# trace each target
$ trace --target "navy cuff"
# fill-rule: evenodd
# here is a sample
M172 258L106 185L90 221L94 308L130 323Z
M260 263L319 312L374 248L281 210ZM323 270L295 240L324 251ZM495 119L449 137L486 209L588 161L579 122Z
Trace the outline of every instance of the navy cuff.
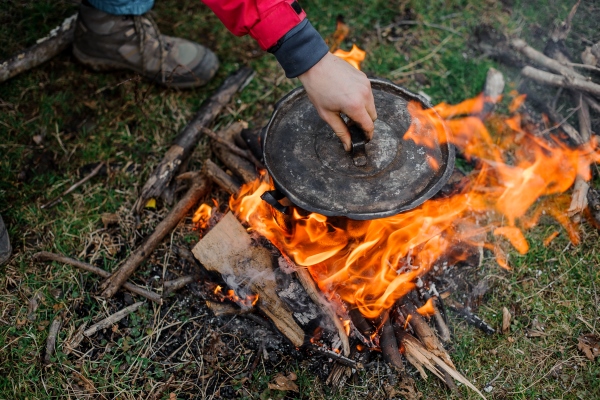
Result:
M299 24L287 33L277 44L267 51L273 53L284 70L288 78L294 78L302 74L310 69L328 53L329 49L327 45L316 29L315 29L306 18Z

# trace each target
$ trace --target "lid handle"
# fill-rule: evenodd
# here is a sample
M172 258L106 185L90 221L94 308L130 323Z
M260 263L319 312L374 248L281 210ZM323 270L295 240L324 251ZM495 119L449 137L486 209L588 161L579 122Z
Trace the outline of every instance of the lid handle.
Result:
M366 166L367 162L366 144L369 140L363 130L355 122L351 121L348 123L348 127L351 137L351 156L353 160L355 166L360 167Z

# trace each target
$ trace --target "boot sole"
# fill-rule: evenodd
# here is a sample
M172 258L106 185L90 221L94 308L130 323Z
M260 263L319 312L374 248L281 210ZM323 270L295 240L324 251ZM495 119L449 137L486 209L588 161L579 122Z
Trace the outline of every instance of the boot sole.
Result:
M197 87L205 85L207 82L196 81L184 82L168 82L166 83L156 79L153 76L145 75L144 72L129 64L121 63L117 61L93 57L87 55L82 52L75 46L73 46L73 55L80 63L95 71L101 72L121 70L128 70L133 71L161 85L168 87L185 89Z

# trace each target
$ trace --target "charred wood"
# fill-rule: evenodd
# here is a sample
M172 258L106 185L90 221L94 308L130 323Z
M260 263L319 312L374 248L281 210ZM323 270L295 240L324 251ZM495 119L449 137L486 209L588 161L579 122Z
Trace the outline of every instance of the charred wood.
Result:
M598 190L594 188L590 188L587 194L588 204L586 215L591 224L600 230L600 194Z
M450 299L446 299L446 304L448 308L464 319L467 323L479 329L485 333L490 335L496 332L491 326L479 317L471 312L470 308L464 306L457 302Z
M112 297L116 292L136 270L150 255L168 233L170 233L181 220L200 200L208 191L210 187L206 179L203 175L197 174L192 178L190 187L185 195L168 214L163 221L158 224L154 232L149 236L145 240L111 276L105 280L101 286L103 297L108 298Z
M380 335L380 346L385 361L399 372L403 372L405 368L402 359L393 325L392 324L389 317L389 311L387 311L380 317L384 320Z
M243 88L253 75L253 71L249 68L242 68L235 73L228 77L217 91L207 100L203 104L190 123L178 135L158 166L157 166L144 185L139 197L133 207L134 213L139 214L149 199L159 197L171 182L173 177L177 174L182 163L187 160L196 146L202 135L202 128L207 128L232 98L234 94Z

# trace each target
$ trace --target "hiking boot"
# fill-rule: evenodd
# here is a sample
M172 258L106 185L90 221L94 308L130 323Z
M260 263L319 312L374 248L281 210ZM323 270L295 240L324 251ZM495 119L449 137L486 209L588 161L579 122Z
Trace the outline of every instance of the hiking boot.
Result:
M12 251L6 226L5 226L1 216L0 217L0 266L7 262L11 255Z
M128 69L136 72L166 86L184 88L196 87L206 84L215 74L219 65L216 55L204 46L184 39L161 35L155 23L149 14L138 16L120 16L109 14L87 5L81 3L76 27L73 48L73 54L79 62L97 71Z

